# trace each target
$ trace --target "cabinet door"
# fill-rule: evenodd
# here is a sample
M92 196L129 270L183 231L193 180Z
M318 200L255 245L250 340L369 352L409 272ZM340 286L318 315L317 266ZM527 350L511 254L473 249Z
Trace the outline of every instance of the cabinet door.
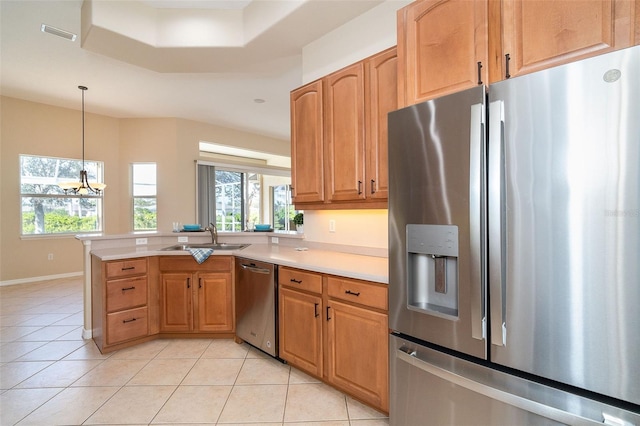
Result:
M291 116L291 151L292 197L294 203L317 202L324 202L323 139L323 104L322 81L317 81L291 92L290 112Z
M330 300L328 306L328 357L328 380L332 383L360 399L373 405L384 411L388 411L388 315L332 300Z
M409 105L472 87L486 81L487 70L488 42L487 21L488 1L484 0L471 1L465 0L422 0L410 4L398 12L398 39L399 77L398 94L400 107ZM480 69L478 63L483 65Z
M502 18L503 38L502 73L496 78L492 71L492 79L500 80L508 76L512 77L634 45L634 15L637 2L626 0L548 1L510 0L502 2ZM509 54L508 72L504 60L505 54Z
M232 278L230 273L199 273L197 277L197 287L198 299L197 314L197 330L201 331L220 332L234 332L233 309L234 308Z
M387 117L388 113L397 109L397 58L396 49L393 48L371 58L365 63L366 109L366 152L367 156L366 171L366 193L368 198L377 199L388 199L388 142Z
M287 288L281 288L279 292L279 309L280 357L299 368L317 376L322 377L323 368L322 357L322 297L316 296L291 290Z
M325 168L327 175L325 182L325 187L328 201L349 201L365 199L365 151L364 128L365 121L364 106L364 65L360 62L332 74L325 78L325 102L324 106L325 118Z
M192 274L188 273L162 273L161 314L161 320L160 331L166 332L189 331L193 329L192 310L192 284L193 279Z

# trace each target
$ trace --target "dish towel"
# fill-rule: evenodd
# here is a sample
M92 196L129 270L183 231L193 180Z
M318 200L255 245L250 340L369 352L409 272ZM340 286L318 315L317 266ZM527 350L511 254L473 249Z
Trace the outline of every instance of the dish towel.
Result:
M214 250L210 248L197 248L193 249L188 249L190 253L196 261L200 264L207 260L210 255L214 252Z

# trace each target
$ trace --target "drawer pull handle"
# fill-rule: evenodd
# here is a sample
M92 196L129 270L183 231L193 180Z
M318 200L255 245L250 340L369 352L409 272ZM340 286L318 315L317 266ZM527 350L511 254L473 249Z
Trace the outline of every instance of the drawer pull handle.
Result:
M319 315L318 309L317 309L319 305L318 303L314 303L314 317L318 317Z
M331 316L330 318L329 313L330 306L327 306L326 311L326 319L327 321L331 320Z
M132 287L124 288L122 288L123 293L124 291L133 290L137 287L133 286Z
M357 297L360 295L360 292L352 292L351 290L347 290L346 289L345 294L354 295Z
M124 323L128 323L133 322L137 320L136 318L134 318L130 319L121 321Z
M135 266L131 266L129 267L122 267L121 269L122 271L133 270L135 269Z
M291 278L290 281L295 283L300 284L302 283L302 280L297 280L293 278Z

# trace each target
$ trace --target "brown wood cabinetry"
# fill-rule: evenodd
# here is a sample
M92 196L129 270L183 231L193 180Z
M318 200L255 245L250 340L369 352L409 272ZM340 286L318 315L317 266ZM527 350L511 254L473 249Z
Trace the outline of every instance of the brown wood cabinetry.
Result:
M325 107L324 111L325 125L324 137L325 147L326 185L325 190L328 202L337 201L365 200L364 186L365 182L365 135L364 63L357 63L330 75L324 79L325 91Z
M502 43L493 48L494 56L498 57L498 48L501 47L501 58L495 65L498 71L491 74L492 82L536 71L630 46L640 41L635 39L635 19L638 2L630 0L575 0L555 1L503 0L501 4ZM509 61L504 57L509 54Z
M336 72L291 92L293 202L300 208L312 209L359 208L386 208L388 175L387 168L387 113L397 108L397 74L396 51L394 47Z
M365 85L368 89L365 104L365 148L367 160L365 169L366 173L365 186L368 198L372 200L388 200L388 126L387 115L398 108L397 97L397 82L398 66L396 49L392 48L370 58L365 63Z
M398 86L398 106L410 105L475 86L481 81L486 83L488 48L487 19L488 1L446 0L421 0L413 3L398 11L398 67L399 71Z
M233 258L229 256L212 256L200 265L190 256L160 257L160 331L166 333L218 332L231 333L235 331L235 325L233 309L234 301L232 273L233 265Z
M631 0L561 0L551 1L529 0L419 0L398 11L398 106L410 105L484 83L494 82L607 52L640 43L639 2Z
M324 201L323 140L323 89L322 81L316 81L291 92L290 101L292 147L291 151L292 167L291 171L293 199L294 203L316 203Z
M122 260L103 262L92 256L92 336L99 349L104 352L118 348L148 336L150 332L148 303L149 297L148 274L148 262L146 258Z
M388 412L388 298L386 285L310 272L280 266L279 273L279 304L280 356L291 364L326 381L356 398L384 412Z

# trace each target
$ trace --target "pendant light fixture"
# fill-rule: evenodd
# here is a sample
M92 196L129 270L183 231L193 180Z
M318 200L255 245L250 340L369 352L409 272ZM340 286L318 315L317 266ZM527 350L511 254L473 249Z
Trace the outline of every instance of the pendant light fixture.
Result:
M85 169L85 125L84 92L89 89L84 86L78 86L78 88L82 90L82 169L80 172L80 180L77 182L67 182L59 183L59 187L64 190L65 195L69 193L81 195L100 195L106 186L106 184L97 182L89 183L87 173Z

